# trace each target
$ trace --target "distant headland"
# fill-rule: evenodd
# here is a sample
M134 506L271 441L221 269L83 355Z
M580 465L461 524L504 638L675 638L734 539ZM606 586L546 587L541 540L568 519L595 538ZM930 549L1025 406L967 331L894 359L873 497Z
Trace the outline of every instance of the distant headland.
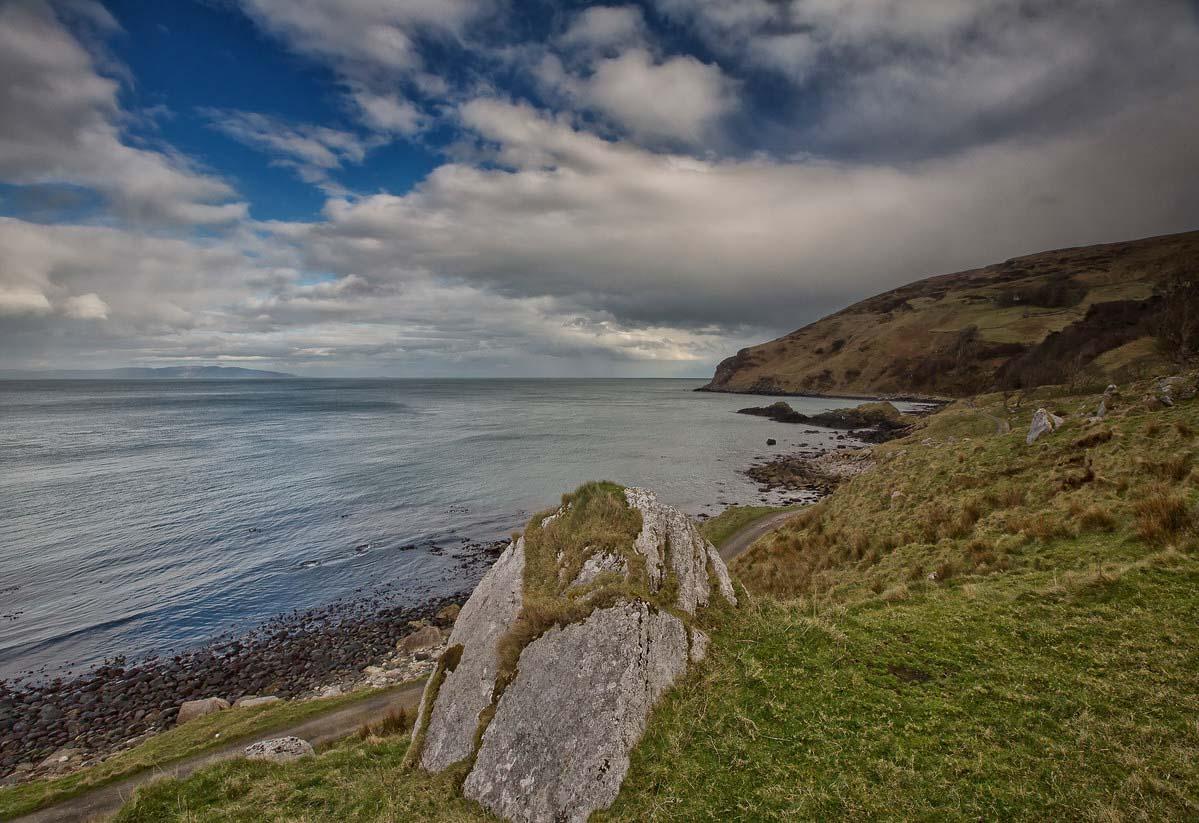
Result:
M177 366L154 368L136 367L94 370L0 370L0 379L53 379L146 380L182 380L195 379L199 380L258 379L296 379L296 375L280 372L232 367L210 366Z

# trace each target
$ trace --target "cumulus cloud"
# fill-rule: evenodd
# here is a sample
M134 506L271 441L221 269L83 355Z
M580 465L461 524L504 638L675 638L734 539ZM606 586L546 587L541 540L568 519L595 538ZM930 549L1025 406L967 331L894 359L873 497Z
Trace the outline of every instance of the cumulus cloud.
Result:
M93 319L100 320L107 319L109 311L108 305L94 292L67 298L64 302L64 313L67 317L75 319Z
M252 18L299 50L335 60L354 71L366 71L377 67L404 70L418 68L422 61L414 40L422 33L444 36L455 36L468 21L486 12L490 4L484 0L242 0L242 6Z
M66 28L49 4L40 0L14 0L0 5L0 179L19 185L71 183L99 190L110 200L116 212L127 218L150 222L221 223L244 217L247 205L234 201L234 192L226 182L198 171L178 154L133 146L122 132L122 114L117 101L118 81L98 73L96 60ZM116 25L103 9L91 3L74 3L71 7L95 23L109 28Z
M1150 12L1134 0L746 0L732 5L714 0L656 0L657 9L677 24L687 26L715 50L746 65L772 70L793 82L803 118L793 124L805 148L887 156L925 156L1015 134L1068 131L1163 90L1175 89L1199 74L1199 39L1193 5L1185 0L1162 0Z
M646 36L645 22L641 10L634 6L596 6L580 12L559 39L560 46L567 48L604 49L629 46L641 42Z
M463 108L463 122L495 149L489 164L444 164L409 194L330 200L322 222L276 227L312 269L358 274L374 282L429 272L514 296L548 295L609 313L620 322L731 329L747 320L784 329L878 289L929 274L983 264L1033 250L1184 229L1199 215L1199 201L1187 174L1199 158L1190 136L1199 126L1199 115L1182 97L1130 111L1071 138L1013 142L903 168L854 165L814 160L698 160L601 139L523 104L478 100ZM1142 139L1146 129L1156 135L1151 146Z

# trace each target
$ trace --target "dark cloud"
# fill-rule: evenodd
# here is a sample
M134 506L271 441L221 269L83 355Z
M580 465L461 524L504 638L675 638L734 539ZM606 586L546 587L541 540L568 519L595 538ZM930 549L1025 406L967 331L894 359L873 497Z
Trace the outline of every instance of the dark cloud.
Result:
M244 0L246 13L278 42L330 67L349 110L361 115L354 129L288 122L256 111L207 111L208 122L326 191L326 207L310 221L255 223L228 183L168 147L135 146L125 137L117 90L130 79L92 42L116 26L98 4L16 0L0 7L0 177L29 219L0 218L0 367L213 361L263 363L315 373L701 373L735 348L796 327L857 298L922 276L981 265L1031 251L1191 229L1199 225L1199 195L1191 182L1199 165L1199 55L1195 17L1182 2L961 0L658 0L650 6L608 6L557 13L548 37L516 43L502 3ZM354 193L337 184L338 173L400 135L415 139L431 128L454 135L444 162L410 191ZM495 83L484 73L437 71L431 48L512 80Z

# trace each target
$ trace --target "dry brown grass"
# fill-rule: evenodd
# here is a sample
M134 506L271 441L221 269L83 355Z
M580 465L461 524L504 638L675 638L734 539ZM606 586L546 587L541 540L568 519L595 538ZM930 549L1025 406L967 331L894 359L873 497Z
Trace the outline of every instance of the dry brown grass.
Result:
M1096 506L1090 506L1078 515L1078 524L1082 531L1112 533L1118 528L1118 523L1115 517L1106 509Z
M359 737L363 740L370 738L380 739L405 734L411 730L415 717L405 708L401 707L389 711L382 720L374 724L363 724L359 730Z
M1192 511L1185 498L1164 486L1159 486L1152 489L1133 505L1137 524L1137 532L1142 539L1151 544L1162 545L1194 529L1195 523Z

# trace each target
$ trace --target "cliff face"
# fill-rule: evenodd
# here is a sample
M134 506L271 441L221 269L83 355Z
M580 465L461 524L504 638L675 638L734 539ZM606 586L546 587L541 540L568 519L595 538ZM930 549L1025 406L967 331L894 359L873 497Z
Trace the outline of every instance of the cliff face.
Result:
M928 278L870 298L778 339L742 350L720 364L706 390L750 393L793 394L964 396L993 388L1020 388L1088 379L1122 382L1162 366L1164 355L1158 340L1164 324L1186 324L1186 320L1173 317L1182 303L1195 300L1193 286L1199 278L1199 231L1143 240L1045 252L970 271Z

